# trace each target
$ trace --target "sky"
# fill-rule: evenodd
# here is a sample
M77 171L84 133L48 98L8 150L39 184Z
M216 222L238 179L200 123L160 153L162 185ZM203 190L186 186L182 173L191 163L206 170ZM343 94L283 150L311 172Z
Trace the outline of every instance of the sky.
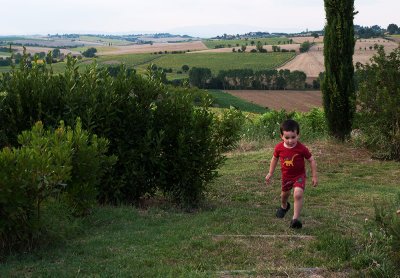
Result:
M251 31L276 32L297 32L317 30L322 30L325 23L325 14L323 0L215 0L85 0L0 0L1 15L0 20L0 35L18 35L79 33L106 34L130 34L167 32L176 34L209 37L224 34L240 34ZM355 10L359 12L355 17L354 24L365 26L378 25L385 29L391 22L400 25L400 0L355 0Z

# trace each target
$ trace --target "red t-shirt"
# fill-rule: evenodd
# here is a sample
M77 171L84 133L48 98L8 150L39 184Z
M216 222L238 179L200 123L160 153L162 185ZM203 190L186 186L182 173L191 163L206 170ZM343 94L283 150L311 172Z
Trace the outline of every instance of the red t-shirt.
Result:
M287 178L294 178L300 175L305 175L305 164L304 159L309 159L311 156L311 154L307 147L299 142L297 142L296 146L292 148L288 148L284 146L284 142L280 142L280 143L276 145L274 151L273 155L280 160L282 175L282 177Z

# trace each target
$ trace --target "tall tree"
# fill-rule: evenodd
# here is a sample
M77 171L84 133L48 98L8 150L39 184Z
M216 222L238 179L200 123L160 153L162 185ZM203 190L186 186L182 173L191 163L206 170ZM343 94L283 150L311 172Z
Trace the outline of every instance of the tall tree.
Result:
M326 16L326 20L324 40L324 52L325 72L322 87L324 108L330 134L338 139L343 140L350 134L355 110L355 98L354 75L353 57L355 44L353 19L356 13L354 10L354 0L324 0Z

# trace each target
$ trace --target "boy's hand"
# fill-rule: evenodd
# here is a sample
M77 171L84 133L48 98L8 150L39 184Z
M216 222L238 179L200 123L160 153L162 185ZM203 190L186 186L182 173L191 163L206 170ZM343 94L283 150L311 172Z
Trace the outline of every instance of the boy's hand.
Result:
M270 185L272 176L270 173L268 173L265 178L266 184L266 185Z
M312 183L313 187L317 187L318 185L318 177L312 177Z

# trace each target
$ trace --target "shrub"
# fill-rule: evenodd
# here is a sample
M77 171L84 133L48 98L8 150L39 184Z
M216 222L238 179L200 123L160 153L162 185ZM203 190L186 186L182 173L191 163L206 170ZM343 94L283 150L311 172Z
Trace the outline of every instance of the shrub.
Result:
M313 108L310 112L304 113L295 113L294 120L298 121L301 129L301 140L309 140L319 137L317 138L328 137L328 129L325 116L323 110L319 108Z
M274 139L279 138L280 134L280 125L284 120L293 118L294 113L289 113L282 109L283 110L277 111L270 111L266 113L261 116L254 122L254 126L249 130L251 134L249 134L251 139Z
M308 112L304 113L294 112L288 112L284 110L276 111L270 111L251 121L247 121L244 125L244 137L249 140L263 140L278 139L280 136L280 124L287 119L293 119L299 122L301 138L305 140L309 140L318 137L328 136L327 131L327 127L325 117L322 109L315 108Z
M92 207L96 200L97 190L96 188L106 169L113 164L116 158L104 156L107 150L107 140L93 136L82 130L79 119L74 129L64 127L63 123L54 131L46 131L41 122L37 122L30 131L25 131L17 138L21 148L3 148L0 155L0 241L3 246L24 243L31 244L40 233L42 226L41 212L45 203L51 199L66 200L69 206L67 214L72 213L82 215Z
M165 73L149 69L146 77L133 73L129 74L125 69L119 70L115 78L111 77L105 68L99 68L95 63L79 73L75 60L68 56L66 69L63 75L55 75L46 67L38 68L34 62L32 69L24 66L0 77L0 108L1 146L17 146L16 138L18 133L29 128L35 121L40 120L47 126L56 128L60 120L64 120L67 125L73 126L76 118L80 117L83 128L89 132L108 139L110 143L108 153L117 156L118 160L108 175L104 176L100 183L97 179L93 182L98 183L99 201L108 203L135 202L143 196L151 195L159 188L179 202L197 204L207 183L216 175L216 171L223 159L223 144L234 144L236 137L221 139L215 128L214 116L208 109L209 101L198 102L200 107L193 106L197 95L192 89L167 87L163 84ZM70 189L72 194L79 196L82 189L80 184L78 191ZM89 163L87 149L83 148L85 163ZM91 180L95 177L83 177L84 170L79 170L83 179ZM85 209L78 206L76 213L85 213ZM100 172L104 170L101 165ZM82 206L87 206L83 201Z
M217 169L224 159L222 152L233 146L238 138L237 135L240 117L239 112L234 111L226 112L220 119L216 120L208 107L212 101L204 96L198 107L193 106L194 96L188 89L180 89L172 94L168 94L163 102L157 104L155 115L156 127L155 131L159 138L157 148L162 148L159 157L158 169L154 169L158 175L157 183L163 191L178 203L186 207L195 207L201 200L209 182L217 176Z
M229 109L224 110L222 114L215 118L215 136L221 150L226 151L233 149L237 145L235 145L239 140L241 136L241 132L245 119L245 118L241 111L232 107Z
M400 160L400 112L398 108L400 107L400 48L396 49L386 57L383 47L379 47L377 54L371 60L371 64L361 65L357 65L358 86L357 99L360 110L360 114L356 123L365 137L364 141L368 147L374 150L375 156L379 158Z
M310 41L306 41L302 43L301 43L300 47L300 51L301 53L308 52L308 51L311 47L314 44L309 42Z
M19 137L19 141L23 146L18 149L3 148L0 155L0 239L3 246L11 246L17 243L22 243L30 245L40 230L40 213L43 202L50 196L61 191L61 184L70 179L71 163L71 145L55 134L44 136L43 125L39 122L33 127L32 131L26 131Z
M110 172L112 167L116 161L116 156L107 156L109 141L104 138L100 138L95 135L91 135L86 131L82 129L82 125L79 117L74 128L75 129L65 128L62 124L55 132L72 132L72 138L69 134L71 140L72 164L71 178L64 190L65 194L66 202L70 209L72 214L76 216L80 216L88 214L90 210L96 203L99 191L100 183L105 174Z
M89 48L83 52L82 53L83 56L88 58L92 58L95 57L96 52L97 54L97 49L92 47L90 48Z

